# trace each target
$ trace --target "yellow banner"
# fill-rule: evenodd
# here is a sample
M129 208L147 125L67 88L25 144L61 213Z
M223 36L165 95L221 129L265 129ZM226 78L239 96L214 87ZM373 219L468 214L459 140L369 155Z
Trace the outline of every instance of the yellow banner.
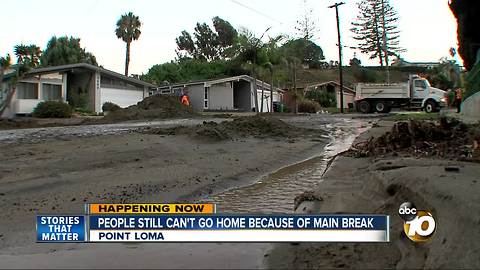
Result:
M210 214L215 213L215 204L87 204L87 212L90 214Z

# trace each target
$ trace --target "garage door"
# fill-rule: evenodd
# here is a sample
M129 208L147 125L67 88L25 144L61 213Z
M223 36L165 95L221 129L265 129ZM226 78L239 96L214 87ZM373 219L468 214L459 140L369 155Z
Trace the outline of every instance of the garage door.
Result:
M118 105L123 108L133 105L137 104L139 101L143 100L143 91L135 90L118 89L108 88L101 88L101 106L106 102L112 102Z

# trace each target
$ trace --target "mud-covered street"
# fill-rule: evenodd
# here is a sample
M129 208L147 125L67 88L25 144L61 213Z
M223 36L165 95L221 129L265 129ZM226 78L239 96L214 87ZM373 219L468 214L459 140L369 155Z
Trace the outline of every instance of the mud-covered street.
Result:
M103 267L135 267L129 256L134 256L136 250L158 251L159 255L150 263L153 268L163 264L175 249L182 258L185 267L196 267L208 256L223 256L217 267L263 267L265 253L272 246L264 244L256 244L244 249L242 244L211 244L127 245L91 246L83 244L55 245L34 244L34 217L36 213L68 213L83 212L83 203L104 202L155 202L198 201L217 203L221 212L293 212L293 200L296 195L312 188L320 181L328 159L336 152L347 149L355 137L373 123L367 119L354 119L330 116L313 115L301 117L287 117L282 120L294 127L309 129L306 136L261 138L248 136L217 141L182 135L149 134L141 131L178 126L191 126L213 119L189 120L171 120L156 122L138 122L100 126L82 126L2 131L0 138L3 150L1 158L0 199L5 208L0 240L3 263L13 267L28 267L52 258L57 258L53 264L45 264L54 267L66 266L60 257L71 263L72 256L59 256L59 254L75 254L79 267L101 266L100 261L90 258L120 252L124 254L114 263L102 260ZM243 256L238 257L238 252L228 252L224 250L242 250ZM173 268L176 260L170 260ZM202 252L196 252L201 246ZM224 119L214 119L218 122Z
M477 197L479 165L467 157L479 154L474 146L477 127L464 125L454 120L444 123L420 122L448 137L451 132L462 132L466 136L456 144L446 144L443 137L432 140L405 129L397 134L399 124L376 117L325 115L313 115L258 118L254 117L171 120L100 125L2 131L0 165L0 202L3 207L3 217L0 221L0 262L6 268L61 268L73 265L84 268L136 268L140 259L142 268L304 268L372 267L389 268L447 267L455 265L446 254L463 258L462 265L468 268L478 263L477 231L479 202ZM131 203L146 202L213 202L220 213L375 213L391 215L391 242L382 244L303 243L291 244L247 243L85 244L35 244L35 214L40 213L81 213L85 203ZM404 201L411 201L432 211L439 225L432 240L419 247L405 238L396 208ZM431 151L433 145L442 145L436 153ZM456 211L466 206L471 211ZM372 261L370 257L379 255L379 259Z

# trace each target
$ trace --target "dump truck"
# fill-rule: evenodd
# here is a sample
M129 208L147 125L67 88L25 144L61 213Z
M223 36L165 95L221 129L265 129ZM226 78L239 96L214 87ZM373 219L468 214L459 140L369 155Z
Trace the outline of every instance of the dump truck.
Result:
M386 113L390 112L392 108L401 108L411 110L418 110L423 109L428 113L437 112L446 105L445 91L432 87L428 80L417 75L410 75L408 82L404 83L386 84L374 84L358 83L355 87L356 94L355 97L355 104L358 112L367 113L377 112L380 113Z

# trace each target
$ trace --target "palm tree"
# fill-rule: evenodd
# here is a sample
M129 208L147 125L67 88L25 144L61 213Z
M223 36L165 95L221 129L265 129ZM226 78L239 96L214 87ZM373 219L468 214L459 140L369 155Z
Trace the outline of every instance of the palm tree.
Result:
M19 44L14 47L14 52L17 58L17 61L19 65L24 65L29 67L30 68L34 68L38 66L42 51L41 50L38 46L32 44L30 45Z
M269 71L271 76L270 85L270 105L269 103L270 108L270 112L272 113L274 112L273 107L273 96L274 72L274 65L270 61L266 63L265 66ZM262 90L262 99L263 97L263 88ZM263 106L263 103L262 104Z
M19 44L14 47L14 52L17 58L17 63L20 64L24 63L29 54L28 51L27 46L23 44Z
M5 70L9 68L11 65L11 58L9 54L8 54L4 57L0 57L0 93L2 97L0 100L0 109L3 113L3 105L4 107L3 100L4 102L3 95L3 90L4 92L3 85L3 78ZM1 112L0 114L1 116Z
M3 79L4 71L11 66L11 58L9 54L8 54L4 57L0 57L0 84Z
M34 68L40 65L40 58L42 53L41 49L37 46L32 44L32 45L27 46L27 51L29 59L29 63L28 63L30 68Z
M130 59L130 45L133 40L138 40L141 34L140 28L142 24L138 16L136 16L131 12L130 12L121 16L121 17L117 22L117 27L115 32L117 37L125 42L126 42L126 51L125 72L125 76L128 76L128 70Z
M41 55L41 51L39 47L35 45L29 45L19 44L14 47L14 52L17 58L17 65L15 68L15 72L14 76L10 80L10 87L7 96L0 105L0 115L2 115L5 110L9 105L11 100L15 94L18 82L23 76L26 73L32 68L39 66L39 60ZM0 57L0 64L1 78L0 83L3 79L3 74L5 69L10 66L11 59L9 55L6 57Z

